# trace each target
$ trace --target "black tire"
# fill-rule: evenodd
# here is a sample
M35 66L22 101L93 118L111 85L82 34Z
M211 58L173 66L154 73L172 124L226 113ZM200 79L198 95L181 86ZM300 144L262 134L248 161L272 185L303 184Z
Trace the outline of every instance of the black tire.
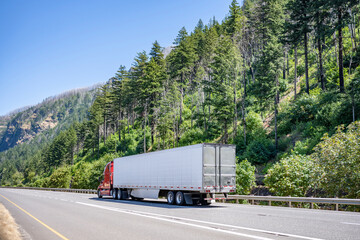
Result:
M185 204L185 200L184 193L180 191L179 190L176 194L175 200L177 205L181 206Z
M118 190L119 189L113 189L112 192L112 196L114 200L117 200L118 198L118 194L117 196Z
M120 188L117 192L117 199L122 200L123 198L123 194L121 189Z
M100 192L100 190L98 190L97 193L98 198L102 198L102 196Z
M167 194L167 201L169 205L174 205L175 203L175 193L173 191L169 191Z

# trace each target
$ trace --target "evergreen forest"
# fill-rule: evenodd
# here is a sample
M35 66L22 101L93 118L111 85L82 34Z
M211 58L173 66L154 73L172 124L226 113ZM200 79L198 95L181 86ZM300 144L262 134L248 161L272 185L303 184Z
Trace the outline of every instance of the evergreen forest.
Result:
M113 77L96 90L96 98L88 109L86 118L74 121L24 158L14 156L21 155L21 144L0 153L0 185L96 189L106 163L117 157L125 156L206 142L236 145L237 167L237 194L249 194L256 184L265 186L273 195L296 196L345 197L360 198L360 3L354 0L244 0L242 7L233 0L228 13L221 22L213 18L206 22L199 20L194 30L181 28L175 38L170 52L165 54L164 48L155 39L151 49L137 53L130 68L121 65Z

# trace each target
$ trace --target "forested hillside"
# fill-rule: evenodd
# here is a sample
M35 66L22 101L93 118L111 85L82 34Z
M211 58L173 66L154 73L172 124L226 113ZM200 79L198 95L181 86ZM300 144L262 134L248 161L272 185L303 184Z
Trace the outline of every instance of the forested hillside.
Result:
M16 179L17 176L23 177L19 172L25 171L24 164L31 159L37 157L41 150L61 132L71 127L74 123L84 121L88 115L88 110L94 101L95 97L95 92L96 86L90 88L73 90L56 96L45 99L43 102L35 106L29 107L24 110L19 110L1 118L4 130L1 136L0 147L1 145L0 158L0 171L2 179Z
M156 40L149 52L142 51L137 54L130 70L123 65L107 83L99 89L96 99L89 111L89 119L61 133L36 157L17 170L18 178L6 175L2 164L1 184L85 188L94 188L106 162L117 156L129 155L204 142L229 143L236 144L240 175L242 166L249 171L254 171L249 163L256 166L258 174L266 174L265 183L274 194L305 195L319 187L324 195L359 197L358 184L348 184L359 182L360 155L350 155L360 151L356 141L359 128L356 124L351 125L346 136L340 137L345 131L345 127L336 128L342 124L346 126L359 119L360 101L360 52L359 47L360 33L359 2L350 0L315 0L245 0L242 7L234 0L229 7L229 13L221 23L212 18L207 24L200 20L194 30L181 29L175 39L170 53L164 56L163 48ZM327 168L327 163L339 164L355 173L339 183L335 193L320 184L323 178L328 182L332 168ZM325 160L330 156L324 152L330 148L337 149L331 143L335 138L341 146L351 141L352 150L343 149L347 154L343 162L337 160L343 153L332 155L332 160ZM302 182L293 192L286 190L286 185L296 188L297 178L286 178L292 174L285 172L296 169L297 177L303 173L310 180Z

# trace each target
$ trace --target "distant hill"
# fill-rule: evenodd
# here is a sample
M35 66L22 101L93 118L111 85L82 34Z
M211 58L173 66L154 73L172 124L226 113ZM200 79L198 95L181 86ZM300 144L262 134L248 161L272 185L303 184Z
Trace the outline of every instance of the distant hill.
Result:
M93 87L71 90L56 96L50 97L46 99L41 103L31 107L27 107L22 111L15 111L5 116L0 116L0 152L5 151L17 145L24 143L28 143L41 133L44 135L39 141L51 139L60 131L65 129L73 123L77 121L80 122L86 118L88 110L95 98L95 90L97 86L93 86Z

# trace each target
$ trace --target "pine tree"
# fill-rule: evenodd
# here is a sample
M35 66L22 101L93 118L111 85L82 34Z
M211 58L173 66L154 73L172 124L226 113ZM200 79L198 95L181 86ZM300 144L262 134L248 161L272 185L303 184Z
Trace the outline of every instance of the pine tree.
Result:
M185 89L191 78L191 74L193 70L194 64L197 58L193 39L189 37L184 26L179 32L177 37L174 42L175 48L171 53L169 57L171 77L177 81L178 81L178 85L180 92L180 99L179 122L178 126L179 128L183 121L182 117L184 93ZM178 137L177 142L180 136L177 133Z
M319 61L319 74L321 85L322 90L325 91L325 74L323 64L323 53L325 45L325 37L331 33L330 30L329 26L330 22L330 13L328 9L326 9L326 0L318 0L312 2L310 11L310 15L314 25L315 41L318 49Z
M236 34L241 31L240 30L242 24L241 22L242 18L242 14L241 9L237 1L235 0L233 0L229 8L229 16L226 20L225 22L226 26L226 30L229 35L233 38L236 37Z
M330 1L326 1L327 7L332 10L333 17L337 19L335 20L333 26L335 31L336 30L337 31L338 39L338 49L339 71L339 82L340 92L343 93L345 92L344 78L343 67L343 33L342 31L345 26L351 21L351 18L349 13L351 9L351 8L360 3L356 0L328 0Z
M147 65L145 69L144 80L142 87L145 92L143 95L146 95L147 99L146 102L148 103L151 133L151 145L154 145L154 141L156 118L155 113L157 108L159 107L160 94L163 92L163 84L167 77L165 66L165 61L163 57L162 49L156 40L151 50L150 54L151 58Z
M290 0L287 5L287 9L290 13L290 20L285 26L285 30L287 41L289 41L293 46L297 46L301 41L304 45L305 63L305 71L306 87L305 91L309 94L309 89L308 56L308 35L311 30L311 18L310 14L311 6L311 0Z
M209 84L207 89L211 94L212 98L208 100L210 105L212 105L214 109L213 114L214 114L213 118L222 126L223 133L222 142L227 144L228 140L228 128L234 119L235 109L234 93L233 89L238 80L233 76L237 76L237 72L239 71L237 63L241 61L239 58L238 50L229 37L225 36L220 39L219 44L215 52L214 60L211 64L212 71L211 75L213 80Z
M281 73L282 58L283 54L282 55L281 35L283 31L284 19L284 13L282 4L278 1L274 0L268 0L264 6L264 13L265 11L264 19L267 24L266 34L267 44L264 48L262 56L260 59L258 77L260 83L258 87L260 88L262 96L261 98L267 102L272 99L274 99L274 122L275 144L276 150L278 146L277 127L277 120L279 97L279 77Z

